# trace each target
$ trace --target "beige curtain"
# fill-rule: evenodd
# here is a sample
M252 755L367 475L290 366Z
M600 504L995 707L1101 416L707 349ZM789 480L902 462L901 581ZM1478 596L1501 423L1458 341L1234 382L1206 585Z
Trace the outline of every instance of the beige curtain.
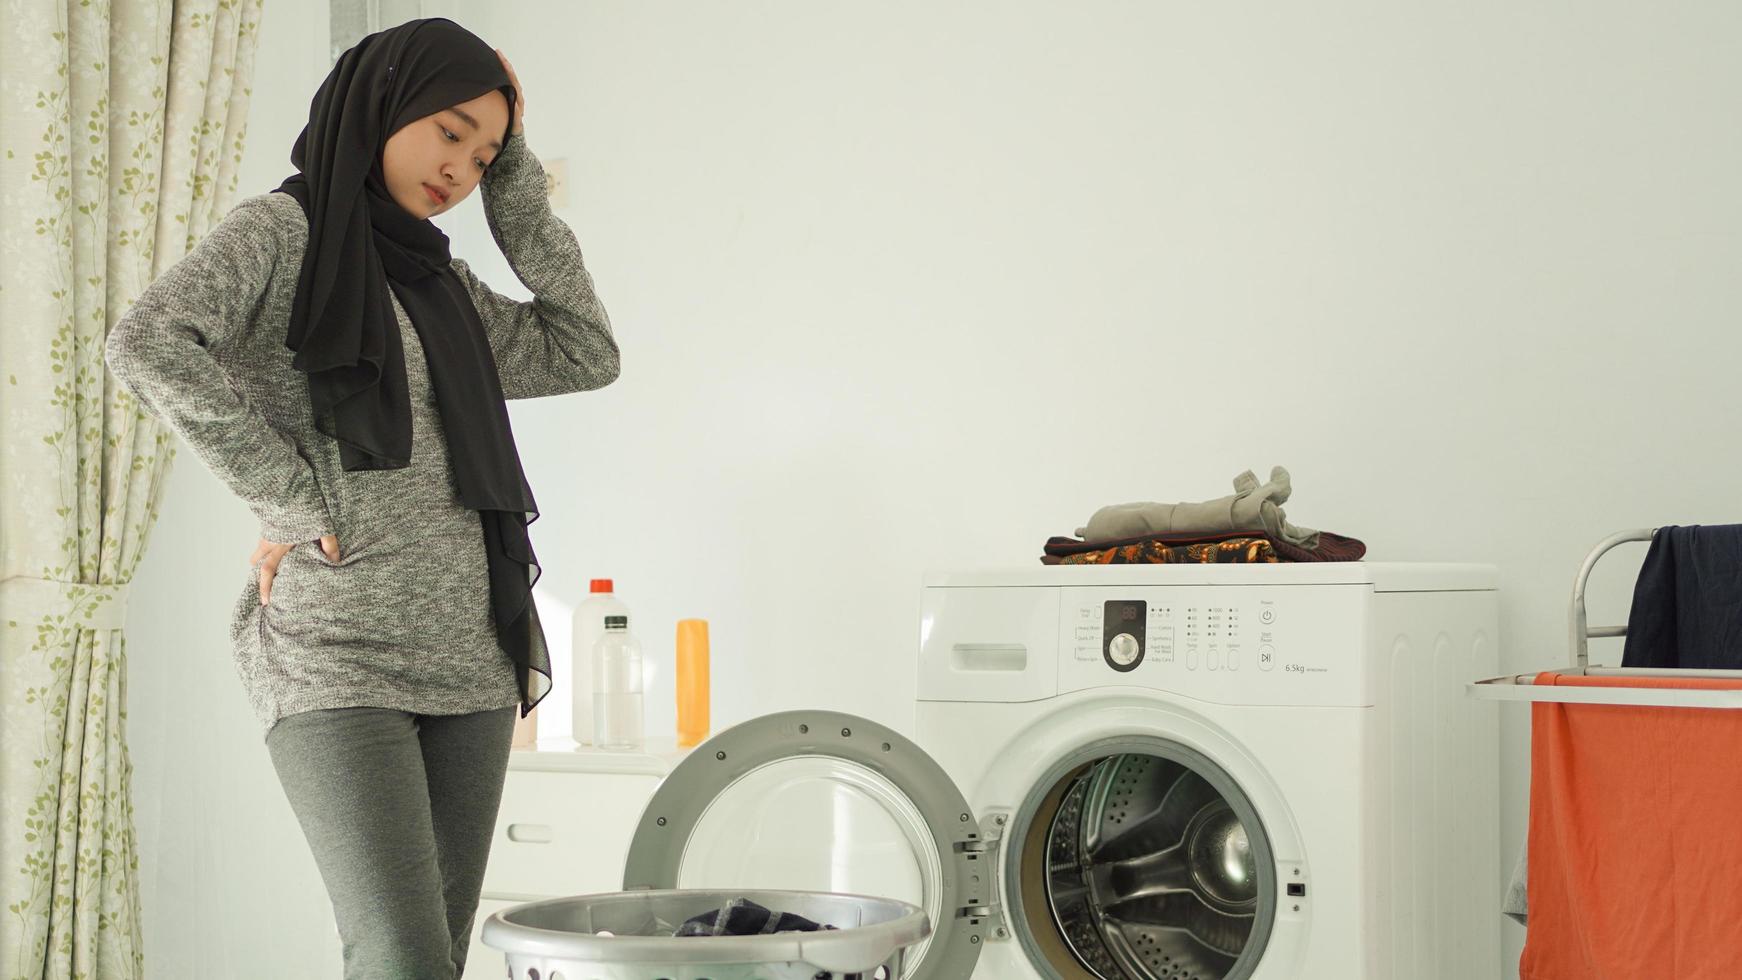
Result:
M129 581L144 552L175 449L172 437L107 379L102 357L106 332L152 279L180 259L232 205L243 142L262 0L8 0L0 5L0 425L0 980L139 977L145 972L126 725L125 614Z

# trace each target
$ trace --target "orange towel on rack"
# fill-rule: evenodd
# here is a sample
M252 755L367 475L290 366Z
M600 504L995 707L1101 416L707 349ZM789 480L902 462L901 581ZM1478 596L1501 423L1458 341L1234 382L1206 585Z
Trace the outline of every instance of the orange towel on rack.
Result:
M1742 975L1742 710L1537 702L1533 704L1528 874L1529 923L1520 969L1521 980L1735 980ZM1742 682L1715 679L1583 677L1549 672L1537 676L1537 684L1698 689L1742 689Z

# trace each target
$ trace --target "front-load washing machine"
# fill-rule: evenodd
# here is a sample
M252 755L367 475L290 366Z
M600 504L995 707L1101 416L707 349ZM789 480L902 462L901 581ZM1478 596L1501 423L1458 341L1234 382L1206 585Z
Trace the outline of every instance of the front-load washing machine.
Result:
M734 726L697 747L659 786L637 825L625 869L625 888L798 889L893 897L926 909L934 931L909 957L903 976L928 980L1467 980L1500 975L1497 730L1487 706L1462 696L1466 679L1498 671L1496 573L1490 566L1384 563L1081 566L927 575L923 592L913 738L871 720L828 711L787 711Z

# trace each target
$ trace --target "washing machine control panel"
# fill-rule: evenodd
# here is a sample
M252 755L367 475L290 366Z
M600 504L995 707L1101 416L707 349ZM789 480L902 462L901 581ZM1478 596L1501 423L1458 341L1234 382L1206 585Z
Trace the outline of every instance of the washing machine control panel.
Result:
M1366 656L1365 615L1371 587L1339 584L1268 588L1213 586L1061 589L1059 692L1120 683L1136 683L1228 703L1322 704L1372 704L1368 672L1361 660Z
M1107 600L1102 605L1102 655L1109 666L1116 671L1126 672L1136 669L1144 657L1148 617L1147 604L1143 599L1131 600Z

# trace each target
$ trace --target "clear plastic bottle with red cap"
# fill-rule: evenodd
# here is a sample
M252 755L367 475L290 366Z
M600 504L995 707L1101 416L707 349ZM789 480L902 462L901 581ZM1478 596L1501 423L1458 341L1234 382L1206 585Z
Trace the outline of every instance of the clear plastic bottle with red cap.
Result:
M629 616L629 609L614 595L614 581L607 578L590 579L589 597L576 608L572 620L572 662L570 668L573 713L571 725L573 740L578 744L592 744L594 740L594 654L599 640L604 636L607 616Z

